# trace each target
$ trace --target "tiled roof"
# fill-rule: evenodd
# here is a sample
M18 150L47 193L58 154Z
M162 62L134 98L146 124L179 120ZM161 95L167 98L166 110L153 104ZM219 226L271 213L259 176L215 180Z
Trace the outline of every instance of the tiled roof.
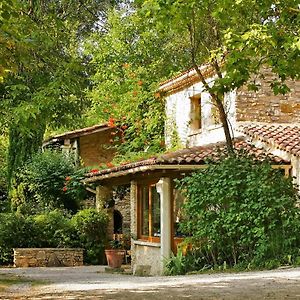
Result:
M56 140L69 139L79 137L85 135L90 134L101 131L106 130L110 128L107 124L98 124L100 125L96 125L89 127L87 127L79 129L73 131L69 131L64 133L53 136L44 141L44 143L50 142L52 140Z
M266 143L273 144L276 148L280 149L297 156L300 156L300 125L286 124L268 124L251 123L247 124L241 125L239 131L240 131L249 136L256 139Z
M118 166L108 169L98 170L100 171L95 170L85 175L88 177L99 176L117 172L122 171L133 169L139 167L155 165L200 165L206 163L208 159L217 160L220 158L220 154L226 153L226 147L225 143L216 143L203 146L199 146L191 148L187 148L173 152L168 153L164 154L144 160L126 164ZM288 162L276 156L271 155L267 154L264 150L255 147L249 143L241 139L234 141L234 149L244 150L248 153L254 155L257 159L261 160L267 158L271 159L274 163L278 164L282 163L283 164Z

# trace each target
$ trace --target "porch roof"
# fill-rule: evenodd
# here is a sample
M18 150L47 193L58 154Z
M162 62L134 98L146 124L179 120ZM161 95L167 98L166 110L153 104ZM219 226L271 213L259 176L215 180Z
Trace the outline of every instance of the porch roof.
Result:
M107 169L99 170L94 170L86 175L84 182L89 183L122 176L130 175L141 172L160 170L184 170L189 171L201 168L209 161L217 161L221 155L227 152L226 144L224 142L200 146L191 148L187 148L180 150L159 155L148 159L122 165ZM252 155L258 160L269 159L276 164L289 164L289 162L277 156L266 153L265 150L255 147L251 143L241 138L234 141L234 147L238 150L243 150Z
M254 139L264 142L276 148L287 152L296 156L300 156L300 124L274 124L256 123L252 122L239 125L239 131Z

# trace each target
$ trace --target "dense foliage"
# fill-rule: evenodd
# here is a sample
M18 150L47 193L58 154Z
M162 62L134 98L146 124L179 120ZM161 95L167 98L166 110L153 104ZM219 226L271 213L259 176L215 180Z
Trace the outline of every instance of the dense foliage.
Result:
M86 263L103 263L103 252L106 241L106 231L108 220L107 215L103 212L98 212L93 209L86 209L71 217L58 210L42 214L31 216L25 216L19 213L0 213L0 264L5 264L12 263L13 248L24 247L79 247L85 249L85 255L84 259Z
M46 151L37 154L22 167L19 169L15 179L15 186L11 193L12 204L13 208L17 209L22 212L31 214L49 210L56 208L61 208L75 212L79 209L80 200L84 200L86 193L82 183L79 182L83 177L85 169L81 169L75 166L75 161L74 156L52 151Z
M273 170L268 162L257 162L250 158L242 156L230 156L215 164L210 164L207 169L195 173L181 180L178 186L187 199L183 207L184 219L180 226L182 230L187 236L197 254L195 257L198 262L197 269L223 265L224 263L228 266L245 265L249 264L254 266L263 267L275 261L275 265L290 262L298 256L300 241L297 234L300 225L299 210L296 206L298 195L292 184L291 179L285 179L278 170Z
M55 129L62 126L78 126L82 112L90 102L85 99L84 90L89 84L88 79L89 69L87 65L87 59L79 49L83 38L92 28L97 29L96 23L100 17L105 21L105 12L111 5L115 5L119 1L99 1L95 0L79 1L34 1L12 0L0 6L4 11L0 17L0 40L1 44L0 53L0 110L1 116L0 125L9 129L10 141L8 156L8 175L9 187L17 168L40 148L46 128Z
M118 125L123 131L122 142L119 146L119 153L133 156L129 153L143 152L147 154L160 152L164 147L164 102L162 96L157 91L159 82L168 77L174 72L187 67L187 56L183 47L180 43L181 39L170 31L158 30L150 23L152 22L136 11L127 12L114 10L109 13L106 25L108 31L104 34L99 32L93 33L85 43L86 53L91 56L90 66L94 69L94 74L91 78L93 86L88 95L92 102L92 108L87 115L89 122L94 123L99 121L106 122L112 127Z
M185 45L190 57L190 65L195 69L204 89L209 93L212 101L217 107L229 150L233 151L231 134L224 105L225 94L247 84L250 89L259 90L259 79L263 77L261 70L262 66L267 66L278 76L270 84L275 93L286 93L289 89L284 82L288 78L298 79L300 75L299 63L300 57L299 30L300 26L300 15L299 2L295 0L264 1L256 0L233 1L229 0L195 0L185 1L177 0L171 1L149 0L144 1L136 0L135 2L140 4L142 9L145 13L145 17L150 18L157 27L174 31L182 37L182 41ZM203 70L200 66L205 66L210 68L216 74L214 84L210 84L205 77Z

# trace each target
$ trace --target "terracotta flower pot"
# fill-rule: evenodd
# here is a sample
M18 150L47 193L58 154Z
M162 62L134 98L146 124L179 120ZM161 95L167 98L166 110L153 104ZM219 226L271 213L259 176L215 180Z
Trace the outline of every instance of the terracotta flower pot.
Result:
M111 250L105 250L106 258L107 258L108 266L112 268L120 268L122 264L123 260L125 256L125 250L113 249L109 249Z

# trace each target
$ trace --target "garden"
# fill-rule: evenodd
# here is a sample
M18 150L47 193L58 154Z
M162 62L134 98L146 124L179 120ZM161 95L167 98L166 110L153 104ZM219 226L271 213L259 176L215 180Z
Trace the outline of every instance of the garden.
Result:
M7 210L0 214L0 264L13 264L13 248L44 248L71 247L84 249L84 262L90 264L97 264L104 263L104 249L106 241L106 230L109 218L105 212L99 212L94 209L80 209L80 202L86 198L86 191L80 181L86 169L74 166L74 158L71 154L67 155L53 151L47 151L37 154L21 168L19 169L11 190L10 198L11 208L9 203L3 203Z

